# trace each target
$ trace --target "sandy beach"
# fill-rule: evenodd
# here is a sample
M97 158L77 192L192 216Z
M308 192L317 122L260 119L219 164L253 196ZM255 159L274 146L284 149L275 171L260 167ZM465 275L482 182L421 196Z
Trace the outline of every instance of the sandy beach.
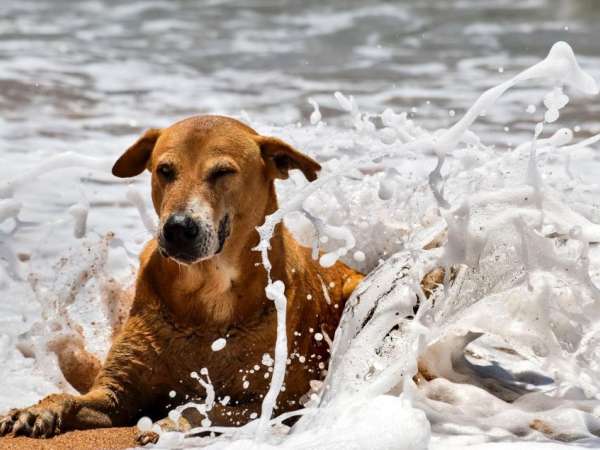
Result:
M123 427L121 428L111 428L69 432L50 439L35 439L24 437L10 437L0 438L0 448L4 450L70 450L74 449L81 450L112 450L130 448L135 446L135 427Z

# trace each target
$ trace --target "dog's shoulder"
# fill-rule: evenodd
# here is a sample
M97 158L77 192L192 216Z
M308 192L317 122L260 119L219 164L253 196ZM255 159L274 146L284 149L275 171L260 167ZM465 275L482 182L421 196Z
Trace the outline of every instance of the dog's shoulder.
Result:
M291 293L304 297L308 295L312 298L325 300L328 304L333 300L337 302L346 300L363 278L362 274L339 261L330 267L321 266L318 259L313 259L312 250L299 244L289 232L284 235L286 252L285 271Z

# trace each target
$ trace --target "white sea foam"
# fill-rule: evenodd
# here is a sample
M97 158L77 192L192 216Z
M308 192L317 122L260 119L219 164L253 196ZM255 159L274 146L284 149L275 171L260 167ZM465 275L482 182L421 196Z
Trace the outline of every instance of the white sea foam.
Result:
M211 345L211 349L216 352L222 350L226 345L226 339L222 338L218 338L218 339L214 341Z
M595 95L597 83L578 66L570 47L563 42L555 44L546 59L483 94L452 127L429 132L406 115L388 109L379 114L363 113L354 98L334 94L351 121L348 128L327 126L315 101L310 127L271 127L251 122L260 132L281 136L321 161L324 168L319 179L309 185L298 173L277 186L282 207L259 228L264 266L270 270L267 251L269 238L277 222L284 220L302 242L324 252L319 262L328 266L339 258L370 274L350 300L333 343L331 362L325 383L315 383L310 402L291 431L282 424L283 418L272 418L274 400L282 385L287 353L285 338L285 285L272 279L265 292L277 307L279 326L276 351L256 363L273 369L270 386L259 419L239 429L211 429L224 433L218 438L187 438L171 433L161 438L161 445L200 445L215 448L417 448L475 445L480 449L493 442L510 443L583 439L597 446L600 423L598 344L600 340L600 293L596 285L600 276L600 216L595 175L600 167L593 148L600 136L577 142L567 127L548 136L540 122L529 139L507 151L490 147L469 128L485 112L494 111L496 100L516 84L549 79L553 86L543 101L546 122L560 122L560 113L572 91ZM0 341L6 350L2 377L28 393L23 399L0 395L0 408L23 404L56 388L69 389L50 350L57 339L83 339L88 350L102 358L115 322L108 312L110 286L130 284L135 250L129 240L135 235L118 229L98 237L94 205L79 198L65 206L65 214L46 227L38 225L36 246L24 215L31 209L22 191L46 171L77 166L93 171L107 170L108 162L64 155L3 183L0 204L2 268L0 288L7 296L40 302L43 319L21 325ZM123 185L121 198L127 198L141 214L135 237L147 237L155 222L142 195ZM419 287L422 276L439 265L447 269L446 281L428 301ZM209 377L196 376L210 397L200 410L209 410L215 400ZM46 384L35 393L13 380L43 379ZM58 244L47 239L55 229L66 237ZM419 360L428 378L415 383ZM433 240L440 241L440 248L422 249ZM23 312L21 305L14 310L13 325ZM22 357L15 349L16 343L33 360ZM29 331L17 341L10 336ZM418 297L421 308L413 312Z

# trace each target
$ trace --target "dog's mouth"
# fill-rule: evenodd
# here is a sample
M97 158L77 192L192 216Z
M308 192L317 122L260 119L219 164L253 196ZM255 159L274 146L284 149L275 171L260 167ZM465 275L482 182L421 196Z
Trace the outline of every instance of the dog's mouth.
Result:
M171 250L168 250L161 245L159 245L158 248L159 252L163 257L172 259L178 263L185 265L190 265L195 263L199 261L200 259L186 252L175 252Z
M170 258L180 264L189 265L202 261L207 260L221 253L231 232L231 222L229 214L225 214L219 223L217 234L212 231L206 232L199 235L196 241L185 247L171 245L165 239L163 234L159 235L158 240L158 250L161 255L166 258Z

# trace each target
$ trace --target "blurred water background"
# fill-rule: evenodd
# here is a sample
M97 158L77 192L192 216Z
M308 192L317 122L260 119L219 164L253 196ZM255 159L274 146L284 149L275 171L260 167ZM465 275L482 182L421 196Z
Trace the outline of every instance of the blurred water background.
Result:
M239 115L242 110L263 121L284 124L307 121L310 96L320 103L326 120L334 123L340 109L332 95L335 90L355 96L362 110L380 112L386 107L409 111L424 125L432 129L447 126L471 104L478 94L543 57L554 42L566 39L573 47L581 63L595 74L600 73L600 4L592 0L417 0L390 2L340 0L324 1L207 0L203 1L164 0L138 1L4 0L0 17L0 150L3 156L43 150L51 153L65 148L92 155L104 147L119 151L118 136L132 137L145 127L165 124L187 115L210 112ZM497 144L506 144L496 124L530 132L533 119L525 110L532 97L526 86L511 93L497 111L490 111L478 127L489 127ZM564 125L592 123L598 108L563 112Z

